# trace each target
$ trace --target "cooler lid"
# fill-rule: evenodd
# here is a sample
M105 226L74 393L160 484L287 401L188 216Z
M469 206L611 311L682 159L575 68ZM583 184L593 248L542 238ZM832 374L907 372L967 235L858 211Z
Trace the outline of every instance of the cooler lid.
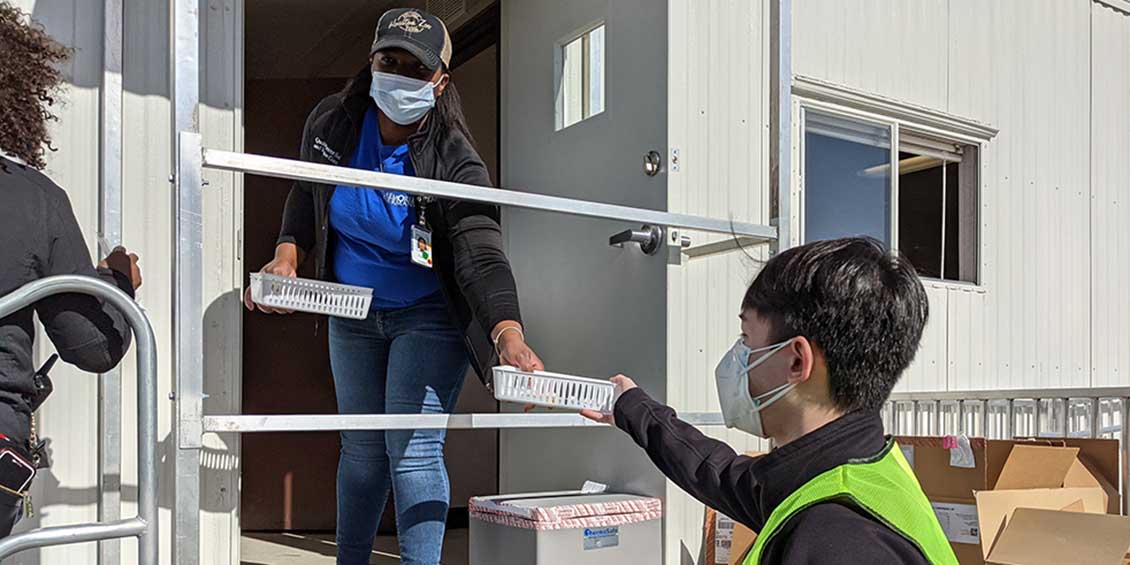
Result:
M516 516L539 522L553 522L584 517L659 512L663 509L660 499L635 495L606 493L590 494L572 491L559 493L540 493L501 495L486 497L475 497L470 500L470 511L483 513Z

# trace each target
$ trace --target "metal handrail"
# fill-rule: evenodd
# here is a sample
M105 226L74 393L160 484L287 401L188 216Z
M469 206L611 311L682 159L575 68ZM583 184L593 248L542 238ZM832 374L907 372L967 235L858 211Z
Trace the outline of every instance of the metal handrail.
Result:
M158 496L157 411L156 378L157 365L155 336L148 320L138 305L118 288L95 278L73 275L64 275L41 279L30 283L0 298L0 319L28 307L49 296L62 293L78 293L92 295L110 303L123 313L134 334L138 368L138 513L136 517L105 523L100 522L42 528L0 539L0 560L24 550L48 546L129 537L138 537L138 562L142 565L156 565L158 561L158 521L157 500Z
M1025 437L1079 438L1118 437L1121 461L1120 476L1123 514L1130 515L1130 387L1094 387L1090 388L1074 388L917 392L901 392L892 394L883 409L889 432L896 435L943 435L948 432L978 434L986 437L997 436L1001 438ZM943 424L943 404L957 405L953 429L947 430ZM1045 412L1045 402L1062 406L1062 420L1057 422L1054 413ZM1030 403L1030 410L1025 410L1023 430L1017 428L1020 403ZM1071 414L1073 401L1087 402L1084 413ZM1103 425L1101 416L1104 400L1108 403L1110 422ZM990 434L990 420L997 417L996 434ZM992 411L991 404L1002 402L1003 410ZM923 424L923 415L928 413L932 420ZM1048 423L1047 430L1040 425L1045 416ZM975 409L967 412L967 405L972 405Z
M411 194L478 202L610 220L626 221L742 237L749 244L776 241L779 230L773 226L616 205L513 190L500 189L401 175L273 157L204 148L200 164L204 168L294 180L400 191Z
M963 401L1033 399L1090 399L1123 398L1130 397L1130 387L1096 387L1092 388L1018 389L979 390L969 391L906 392L897 392L890 395L889 401Z
M605 426L574 413L566 414L473 413L468 414L312 414L248 415L207 415L202 418L205 432L227 433L338 431L354 430L358 431L440 429L454 430L463 429L524 429ZM718 412L687 412L679 414L680 420L696 426L724 426L722 414Z

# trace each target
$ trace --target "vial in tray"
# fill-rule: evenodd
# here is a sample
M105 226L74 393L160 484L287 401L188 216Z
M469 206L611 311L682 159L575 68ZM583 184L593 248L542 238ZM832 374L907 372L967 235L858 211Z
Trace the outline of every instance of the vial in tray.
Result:
M493 369L495 398L502 401L579 410L588 409L608 413L612 412L614 396L614 386L610 381L548 372L525 372L511 366L500 366Z

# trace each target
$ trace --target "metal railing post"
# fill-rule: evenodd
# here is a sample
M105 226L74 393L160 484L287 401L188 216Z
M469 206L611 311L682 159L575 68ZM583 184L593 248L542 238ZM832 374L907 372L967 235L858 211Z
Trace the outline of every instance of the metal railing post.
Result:
M42 528L0 539L0 560L24 550L47 546L137 536L140 565L156 565L158 557L158 517L157 508L158 482L156 374L157 365L155 336L148 320L138 305L120 290L98 279L73 275L66 275L41 279L28 284L0 299L0 318L32 305L50 295L62 293L81 293L95 296L111 304L122 312L133 331L137 357L138 382L137 387L138 420L137 427L138 455L138 513L136 517L108 522Z
M100 190L99 234L103 240L114 246L122 241L122 98L123 0L103 0L103 40L100 121ZM102 523L121 519L121 494L122 374L119 366L99 376L98 518ZM99 543L98 563L104 565L121 563L121 548L119 540L106 540ZM110 250L101 250L99 256Z
M1015 424L1014 399L1008 399L1006 409L1005 435L1004 439L1010 439L1014 437Z
M176 185L178 216L177 223L176 290L175 311L176 373L174 403L176 413L174 461L175 473L174 536L174 565L196 565L200 558L200 470L203 427L203 299L202 295L203 251L202 197L201 136L195 133L182 133L178 139L177 179Z
M1096 438L1100 437L1099 427L1100 423L1100 417L1099 417L1101 402L1101 398L1096 398L1091 400L1088 413L1089 427L1090 430L1089 435L1090 438Z
M791 245L792 151L792 87L793 79L791 35L792 31L792 0L770 0L770 66L769 75L770 85L769 102L770 148L769 155L770 191L776 197L777 209L777 230L776 251L783 251Z
M988 435L989 404L988 400L979 401L980 405L979 413L980 417L979 429L981 437L987 437Z
M1043 413L1042 398L1034 398L1034 408L1033 412L1034 416L1034 430L1030 435L1037 438L1041 436L1041 418Z
M1070 398L1062 398L1063 406L1063 417L1062 432L1064 438L1068 438L1070 430L1070 411L1071 405Z

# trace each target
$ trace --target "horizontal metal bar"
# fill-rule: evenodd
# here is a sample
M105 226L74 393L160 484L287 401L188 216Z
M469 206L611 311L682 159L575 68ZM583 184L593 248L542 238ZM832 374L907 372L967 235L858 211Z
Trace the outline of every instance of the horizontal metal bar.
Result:
M1022 389L918 392L892 393L889 399L893 401L914 401L935 400L946 401L969 400L1002 400L1025 399L1075 399L1116 398L1130 396L1130 387L1101 387L1095 388Z
M48 546L63 545L100 540L142 536L148 530L149 524L139 516L134 518L108 523L98 523L40 528L0 540L0 555L8 556L23 551Z
M204 431L209 432L229 433L338 431L347 430L475 429L560 428L602 426L575 413L552 414L548 413L519 414L499 413L483 413L479 414L449 414L344 415L328 414L282 415L210 415L203 418ZM723 426L722 414L715 412L690 412L679 415L680 419L690 424L698 426Z
M412 194L479 202L582 216L639 223L748 237L760 242L776 240L777 229L771 226L621 206L518 191L483 187L416 177L383 173L259 155L203 149L203 166L206 168L328 184L394 190Z
M743 236L735 238L733 237L711 243L688 247L682 250L683 254L691 258L698 258L726 252L755 245L766 242L766 240Z

